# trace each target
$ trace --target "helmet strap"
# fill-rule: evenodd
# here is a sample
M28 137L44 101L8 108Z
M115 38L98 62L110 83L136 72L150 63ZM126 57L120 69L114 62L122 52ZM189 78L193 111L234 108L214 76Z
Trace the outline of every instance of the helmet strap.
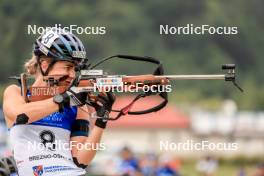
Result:
M46 71L43 70L41 66L41 62L39 57L37 60L37 61L40 68L40 69L42 76L47 76L49 72L55 63L56 63L55 59L52 59L51 63L49 64L47 69L46 70Z

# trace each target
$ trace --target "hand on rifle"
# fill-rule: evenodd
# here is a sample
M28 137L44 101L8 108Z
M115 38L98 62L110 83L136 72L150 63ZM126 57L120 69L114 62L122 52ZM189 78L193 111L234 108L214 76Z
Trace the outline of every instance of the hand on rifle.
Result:
M91 104L95 109L98 117L95 123L96 126L104 129L105 128L107 123L107 119L109 118L109 115L112 109L112 105L114 104L115 100L115 96L114 94L110 92L104 93L103 92L98 95L96 100L95 102L91 102Z
M77 107L85 105L86 103L88 93L86 92L81 92L77 93L70 89L61 94L55 95L53 99L55 103L57 103L59 106L59 112L63 112L63 109L64 107L79 106Z

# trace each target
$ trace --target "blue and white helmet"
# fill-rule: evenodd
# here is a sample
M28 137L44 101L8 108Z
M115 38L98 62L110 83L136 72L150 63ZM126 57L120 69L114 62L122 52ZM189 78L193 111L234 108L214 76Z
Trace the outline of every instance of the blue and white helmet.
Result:
M46 31L35 41L33 51L36 56L38 56L38 60L41 56L47 56L51 58L52 58L52 65L57 61L66 61L75 62L75 61L79 62L86 58L86 52L83 44L78 37L77 37L73 34L63 29L59 28L50 28L52 29ZM45 75L48 73L44 74Z

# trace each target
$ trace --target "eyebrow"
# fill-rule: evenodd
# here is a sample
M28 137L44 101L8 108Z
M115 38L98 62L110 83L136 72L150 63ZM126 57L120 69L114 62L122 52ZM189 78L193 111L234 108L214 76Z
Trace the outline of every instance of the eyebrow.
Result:
M74 66L74 64L72 63L66 63L66 66Z

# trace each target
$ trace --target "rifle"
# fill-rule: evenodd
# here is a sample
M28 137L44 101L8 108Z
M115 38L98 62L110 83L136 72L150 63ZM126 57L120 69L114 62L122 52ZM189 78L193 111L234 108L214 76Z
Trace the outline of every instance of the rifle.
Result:
M25 95L28 89L25 79L25 74L21 75L21 79L22 95L26 98L26 102L43 100L44 99L49 98L59 93L62 93L69 88L76 93L83 92L88 92L87 105L91 105L91 102L96 101L97 97L94 93L97 91L102 91L101 87L108 91L118 90L118 88L123 88L122 90L129 90L124 88L133 88L131 90L143 90L145 86L155 86L155 88L138 94L129 104L119 110L111 110L119 114L113 118L108 118L108 120L116 120L122 116L128 114L133 115L137 115L155 112L165 107L168 102L168 96L166 91L158 92L153 90L157 90L157 86L168 85L171 80L215 80L213 79L231 81L240 91L244 91L237 85L236 81L235 64L228 64L222 65L222 70L228 71L224 74L208 75L164 75L163 67L160 61L151 57L147 57L124 55L115 55L101 60L93 65L88 63L87 59L83 60L75 69L76 73L76 77L70 86L58 86L58 83L63 76L64 75L53 75L45 76L44 80L48 83L49 87L34 87L30 86L29 89L31 95L29 97ZM102 63L113 58L117 58L138 61L154 64L157 66L152 74L142 75L108 75L103 72L103 70L96 70L95 68ZM142 98L148 96L158 96L162 98L162 102L156 106L145 110L137 111L130 111L135 102Z

